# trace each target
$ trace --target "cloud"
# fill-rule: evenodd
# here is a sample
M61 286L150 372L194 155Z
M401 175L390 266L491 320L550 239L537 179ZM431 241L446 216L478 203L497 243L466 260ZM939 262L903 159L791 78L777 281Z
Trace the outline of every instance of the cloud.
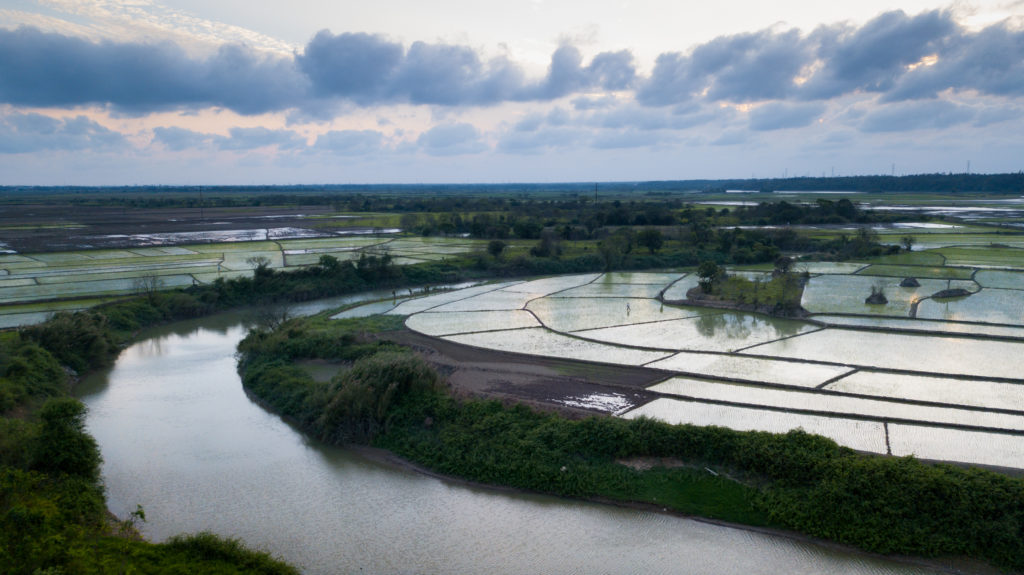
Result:
M382 133L374 130L341 130L339 131L331 131L318 137L314 146L317 149L340 155L351 156L364 155L376 153L382 150L384 138Z
M783 129L804 127L813 123L826 109L825 105L820 103L792 104L773 102L756 108L750 112L750 129L757 131L767 131Z
M470 124L463 123L438 125L425 132L417 139L417 143L424 152L431 155L451 155L474 154L484 151L486 147L478 130Z
M747 133L737 130L730 130L721 133L717 138L711 141L711 144L717 146L728 146L746 143L748 139Z
M573 108L578 111L585 111L602 109L611 107L617 104L617 99L611 95L599 98L583 97L577 98L572 101Z
M822 26L805 36L796 30L780 31L773 29L720 37L694 47L688 52L667 52L658 56L651 77L637 82L636 100L645 106L668 106L698 101L759 102L782 100L829 100L856 93L880 94L884 101L936 98L945 90L1011 97L1024 97L1024 30L1003 21L973 33L956 23L949 10L934 10L911 16L899 10L883 13L860 27L845 25Z
M855 91L882 92L888 91L910 66L939 51L952 34L959 30L948 11L935 10L910 17L900 10L882 14L857 29L842 27L820 28L812 37L820 44L816 55L823 65L801 88L801 94L808 98L830 98Z
M911 99L934 98L947 89L963 92L972 90L982 94L1010 97L1024 97L1024 29L1009 27L1005 22L990 26L976 33L962 34L950 40L937 54L937 61L931 66L919 66L903 75L885 98L890 101Z
M519 154L535 154L557 149L562 149L571 147L586 139L588 134L584 130L573 127L543 127L530 130L512 130L503 135L496 146L498 150L506 153Z
M142 113L158 110L183 108L224 107L243 114L257 114L286 107L300 95L306 81L295 71L292 60L262 55L238 45L224 45L213 55L204 59L189 58L179 46L170 43L150 44L102 42L94 43L77 38L45 33L28 27L15 30L0 30L0 101L18 105L46 107L61 107L96 104L109 105L126 113Z
M160 144L170 151L180 151L204 147L212 142L215 137L213 134L202 133L178 127L170 126L168 127L157 127L153 129L154 135L153 142Z
M16 154L46 151L70 151L83 150L106 151L122 149L125 145L125 138L120 134L110 130L83 115L72 118L58 119L35 113L26 114L14 112L0 116L0 154Z
M976 112L973 108L944 101L935 100L923 102L905 102L885 105L866 114L860 125L861 132L893 132L917 130L942 129L969 122L975 118Z
M652 132L631 129L616 131L609 131L598 133L591 142L591 146L596 149L617 149L647 147L655 145L660 143L668 137L665 135Z
M689 54L665 53L658 57L651 77L638 91L638 100L647 105L658 106L682 103L701 96L713 101L725 100L740 102L782 98L787 96L795 86L794 81L801 69L812 61L813 57L808 44L796 29L782 32L763 30L759 32L720 37L694 48Z
M220 150L247 150L265 147L275 147L280 150L294 150L306 147L306 139L293 130L273 130L261 127L249 128L234 127L230 131L230 138L217 138L217 144Z
M350 99L360 103L372 103L388 96L390 79L396 72L404 56L404 50L401 44L388 41L379 36L351 33L335 35L323 29L306 46L303 53L296 56L296 61L299 68L311 81L314 93L321 96L336 96Z
M297 66L311 82L313 95L346 99L365 106L386 103L404 103L449 106L474 105L487 106L509 101L549 100L597 87L608 90L628 89L633 83L636 75L632 54L627 51L600 53L585 67L579 49L566 43L555 50L546 76L538 81L528 81L521 67L504 56L483 61L475 50L466 46L437 43L415 42L406 50L400 43L390 41L381 36L357 33L334 34L326 30L318 33L296 58Z

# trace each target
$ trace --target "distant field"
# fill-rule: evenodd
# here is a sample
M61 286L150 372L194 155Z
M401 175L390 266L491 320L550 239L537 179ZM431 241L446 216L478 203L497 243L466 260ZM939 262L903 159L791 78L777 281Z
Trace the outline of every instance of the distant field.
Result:
M29 254L0 254L0 328L43 321L46 312L64 309L81 309L102 301L97 297L119 296L137 293L142 278L156 278L162 289L209 283L217 279L251 275L256 258L266 258L272 268L292 268L317 264L324 254L341 260L356 259L362 254L381 255L389 252L397 265L442 259L484 248L487 242L460 238L402 238L391 235L366 235L323 238L153 247L112 250L83 250ZM30 312L20 305L35 301ZM72 299L75 304L61 303Z

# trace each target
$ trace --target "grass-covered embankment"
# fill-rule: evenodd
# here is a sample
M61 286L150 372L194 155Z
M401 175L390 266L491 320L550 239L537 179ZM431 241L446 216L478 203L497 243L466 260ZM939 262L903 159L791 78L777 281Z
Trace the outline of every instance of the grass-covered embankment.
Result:
M491 401L458 401L445 392L439 376L418 358L366 333L399 326L396 318L328 322L316 318L289 322L276 331L254 331L242 342L240 368L245 386L269 406L297 422L312 435L334 442L367 443L387 449L433 471L470 480L566 496L649 503L680 512L748 524L781 527L879 552L926 556L966 556L1011 569L1024 569L1024 481L988 471L922 463L914 459L863 455L802 431L776 434L603 417L575 420ZM346 359L354 363L328 383L318 383L292 362L302 358ZM635 458L670 458L684 465L639 471L618 462ZM713 477L704 466L720 473Z

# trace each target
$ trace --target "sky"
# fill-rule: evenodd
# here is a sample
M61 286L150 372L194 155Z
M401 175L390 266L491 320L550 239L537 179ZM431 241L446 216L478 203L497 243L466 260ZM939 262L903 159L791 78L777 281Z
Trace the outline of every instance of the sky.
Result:
M1024 165L1024 0L931 1L661 0L374 0L0 0L0 185L159 185L611 181L969 172L1018 172Z

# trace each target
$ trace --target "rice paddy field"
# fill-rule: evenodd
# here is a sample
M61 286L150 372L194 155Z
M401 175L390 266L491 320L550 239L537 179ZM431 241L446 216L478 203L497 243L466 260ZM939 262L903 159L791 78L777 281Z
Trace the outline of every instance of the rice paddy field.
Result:
M801 302L810 315L805 319L784 319L729 310L671 305L663 301L681 300L697 280L692 271L585 274L482 286L409 300L386 313L406 315L409 329L465 345L538 356L575 359L596 364L643 366L670 374L649 389L650 402L624 393L622 399L597 410L627 418L650 417L672 422L777 432L800 428L861 451L1024 470L1024 266L1016 269L1016 254L998 250L971 264L967 258L975 248L906 252L874 261L796 264L810 276ZM873 287L884 291L890 303L880 305L863 302ZM937 292L960 287L966 295L950 298L934 297ZM903 278L915 277L918 287L900 287Z
M30 254L0 253L0 327L12 327L43 321L51 311L84 309L110 299L139 292L142 281L154 281L163 289L211 283L219 279L251 275L258 258L265 259L273 269L287 270L316 264L324 254L344 261L358 259L361 254L376 255L390 254L398 264L419 263L482 250L486 242L457 238L409 238L390 235L353 235L315 238L294 237L269 241L263 233L257 240L170 246L139 247L130 249L86 250Z
M585 362L595 369L611 365L648 367L662 379L639 395L631 387L607 402L581 402L624 418L653 417L673 422L778 432L801 428L862 451L1024 470L1024 229L1024 201L972 205L907 194L875 209L915 210L925 216L922 221L872 227L882 244L904 245L910 236L913 250L848 262L797 261L794 269L807 277L801 303L808 316L785 319L731 310L676 305L699 280L692 269L582 274L508 281L389 299L389 292L373 302L337 313L335 318L385 314L405 316L408 329L465 346ZM51 311L80 309L139 291L139 281L156 279L163 288L186 286L251 274L257 257L279 270L313 265L325 254L343 260L388 253L398 265L435 261L485 249L487 240L411 237L385 233L307 237L283 228L200 239L206 243L161 246L162 238L151 238L137 246L33 254L0 249L0 328L39 322ZM820 237L849 236L854 228L809 226L799 232ZM728 271L746 277L764 277L771 264ZM884 304L865 303L872 289L887 296ZM813 196L799 195L790 200L815 201ZM865 194L858 201L877 201Z

